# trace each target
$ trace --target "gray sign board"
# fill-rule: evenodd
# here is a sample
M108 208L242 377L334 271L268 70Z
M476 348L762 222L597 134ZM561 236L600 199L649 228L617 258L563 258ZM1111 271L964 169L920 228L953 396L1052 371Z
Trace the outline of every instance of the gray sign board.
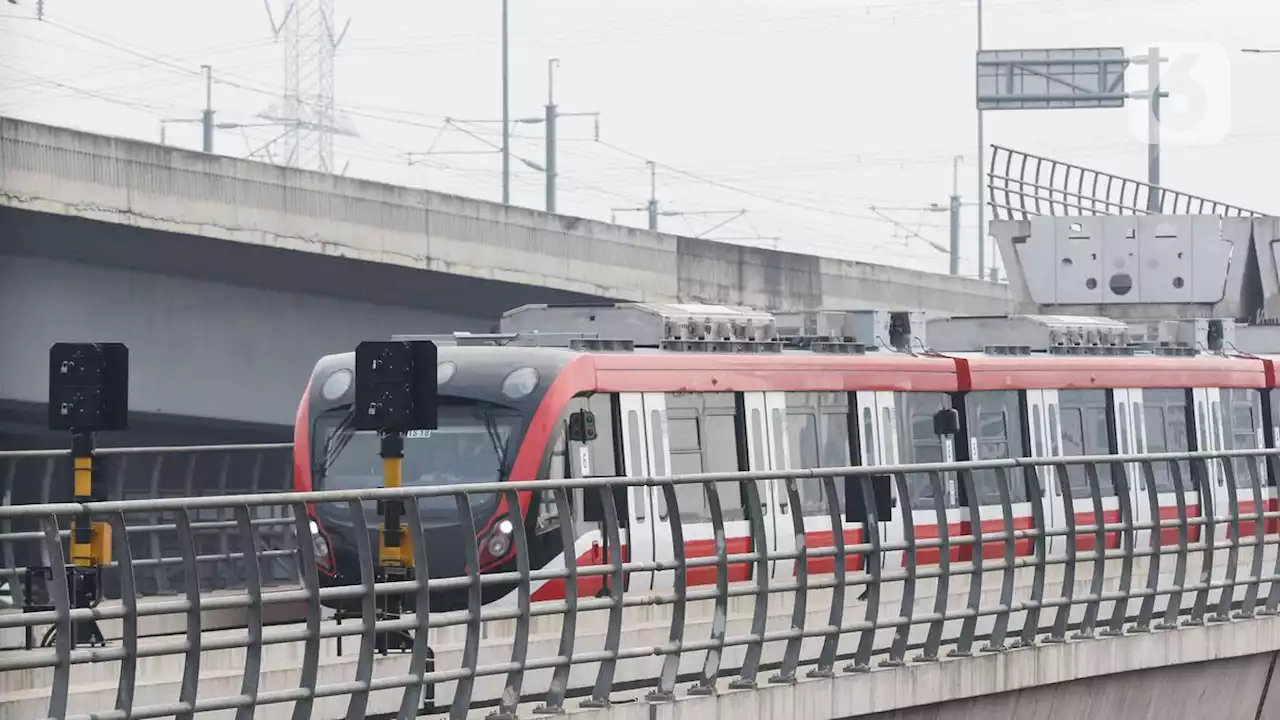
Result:
M980 51L977 55L977 107L981 110L1079 108L1122 108L1127 97L1124 78L1129 61L1122 47L1078 48L999 50Z

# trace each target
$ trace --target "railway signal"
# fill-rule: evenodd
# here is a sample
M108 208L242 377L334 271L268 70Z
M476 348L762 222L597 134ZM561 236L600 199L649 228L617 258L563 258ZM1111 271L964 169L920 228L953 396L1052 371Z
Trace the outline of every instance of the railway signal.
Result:
M431 341L369 341L360 343L355 352L353 423L356 430L379 432L384 488L401 488L403 481L404 432L418 430L434 430L437 426L437 348ZM380 534L377 579L382 582L412 579L414 567L413 545L401 527L402 501L395 499L378 503L384 522ZM383 613L397 617L402 612L400 595L384 596ZM380 638L379 647L385 652L385 639Z
M95 476L94 460L95 432L127 429L129 349L121 343L56 343L50 348L49 371L48 427L53 431L70 431L75 503L86 503L100 498ZM111 562L111 527L106 521L93 521L86 510L73 521L70 533L67 574L73 602L76 608L90 608L101 597L101 568ZM95 620L76 624L72 644L103 644L103 638Z

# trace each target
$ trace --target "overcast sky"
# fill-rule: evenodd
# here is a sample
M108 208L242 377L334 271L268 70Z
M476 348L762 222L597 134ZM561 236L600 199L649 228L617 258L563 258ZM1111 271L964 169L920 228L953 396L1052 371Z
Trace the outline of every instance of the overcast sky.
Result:
M658 162L658 196L667 211L748 211L741 218L715 214L664 216L665 231L945 272L948 259L929 244L947 245L946 214L922 210L933 202L945 206L952 189L952 157L963 155L959 190L968 203L976 199L974 70L976 7L966 0L511 0L511 104L513 117L541 116L546 99L547 59L560 58L555 97L563 112L600 112L600 142L594 142L591 118L564 118L560 125L560 212L606 220L619 208L641 208L650 194L645 158ZM158 142L162 118L196 118L205 101L199 65L212 64L218 122L253 123L283 90L284 46L275 42L262 0L45 0L46 23L34 20L36 0L0 4L0 114ZM500 119L500 0L335 0L338 25L351 21L335 62L336 105L360 136L337 141L335 166L353 176L499 200L501 157L486 151L499 141L499 124L483 123L442 131L445 117L483 121ZM1170 79L1169 117L1214 118L1216 131L1183 121L1179 134L1208 144L1169 143L1164 154L1164 185L1263 211L1280 211L1275 167L1280 167L1280 55L1241 54L1245 47L1280 47L1280 3L1273 0L986 0L985 44L988 49L1118 45L1133 55L1158 42L1186 54L1189 42L1222 49L1223 67L1209 63L1197 76L1211 100L1197 100ZM1146 176L1146 151L1130 110L987 112L987 141L1139 178ZM277 128L219 131L216 151L243 156L276 136ZM543 204L542 176L516 161L512 202L539 209ZM542 126L517 126L515 154L542 163ZM975 273L977 207L964 207L964 272ZM168 143L199 148L197 125L169 125ZM644 213L622 212L617 221L642 226ZM410 165L406 153L430 150L435 155ZM1140 89L1143 70L1134 68L1129 88ZM288 0L272 0L277 21Z

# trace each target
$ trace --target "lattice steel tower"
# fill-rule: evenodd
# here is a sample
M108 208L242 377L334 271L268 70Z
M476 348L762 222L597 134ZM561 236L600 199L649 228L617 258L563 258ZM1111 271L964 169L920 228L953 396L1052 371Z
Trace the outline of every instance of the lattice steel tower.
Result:
M334 59L336 51L350 24L349 20L339 33L335 34L335 0L290 0L278 26L271 12L270 0L264 0L275 37L284 39L284 97L262 113L263 117L286 125L287 129L281 140L283 147L283 163L288 166L327 172L333 172L333 143L335 134L356 136L353 126L336 111L334 99Z

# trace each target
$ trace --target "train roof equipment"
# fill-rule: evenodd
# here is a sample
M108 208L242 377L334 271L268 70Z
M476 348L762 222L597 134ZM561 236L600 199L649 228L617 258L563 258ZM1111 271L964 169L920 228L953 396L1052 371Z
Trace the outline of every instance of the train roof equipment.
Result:
M615 303L563 305L535 304L521 306L504 314L500 327L504 334L531 338L552 336L569 339L565 345L582 350L652 349L683 352L762 353L795 349L819 352L854 354L879 351L909 352L914 344L923 350L924 313L877 310L811 311L778 315L744 306L619 302Z
M1204 318L1127 322L1104 317L1060 315L1012 315L941 318L930 321L931 350L947 353L981 353L1007 355L1022 355L1036 353L1075 355L1130 355L1145 353L1166 356L1190 356L1201 352L1222 353L1235 350L1235 323L1232 319Z
M618 352L651 351L725 353L773 353L794 350L837 354L892 353L979 353L993 355L1135 355L1188 356L1204 353L1244 352L1237 345L1238 324L1230 318L1186 318L1167 320L1123 320L1099 316L1017 314L1005 316L966 316L931 318L918 311L866 310L820 310L775 314L745 306L619 302L592 304L527 304L503 313L498 332L392 336L398 340L431 340L439 344L462 346L509 346L559 348L588 352Z

